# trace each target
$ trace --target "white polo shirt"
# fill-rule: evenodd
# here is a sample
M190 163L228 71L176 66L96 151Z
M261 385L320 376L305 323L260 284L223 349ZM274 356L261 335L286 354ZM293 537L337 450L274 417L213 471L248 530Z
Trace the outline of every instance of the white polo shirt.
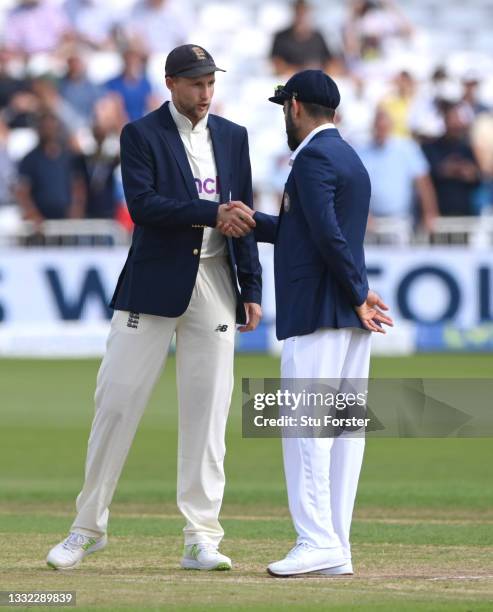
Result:
M208 114L193 127L191 121L177 110L171 100L169 106L170 112L175 123L183 143L196 185L199 198L220 203L220 185L214 155L211 136L207 126ZM227 255L226 239L216 228L205 227L204 231L200 258L206 258Z

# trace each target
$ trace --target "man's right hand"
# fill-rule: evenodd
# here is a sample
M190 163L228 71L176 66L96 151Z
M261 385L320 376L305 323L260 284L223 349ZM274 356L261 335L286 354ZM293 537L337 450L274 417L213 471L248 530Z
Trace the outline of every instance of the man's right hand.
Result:
M246 235L254 228L256 224L253 218L254 211L249 207L240 201L232 201L226 204L221 204L218 209L217 222L216 227L222 233L227 236L238 238Z

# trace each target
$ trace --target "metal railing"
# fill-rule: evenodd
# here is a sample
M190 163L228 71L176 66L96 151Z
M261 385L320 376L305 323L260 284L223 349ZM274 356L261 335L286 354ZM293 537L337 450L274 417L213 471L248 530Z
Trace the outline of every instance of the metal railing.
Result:
M366 234L365 244L376 246L436 245L444 246L451 245L466 245L477 248L493 248L493 214L476 217L440 217L435 220L433 232L427 233L414 227L412 220L393 218L373 218ZM130 242L130 233L117 222L112 220L82 219L80 220L52 220L43 222L39 228L29 221L21 221L10 227L2 229L0 223L0 246L50 247L105 246L127 246Z
M478 248L493 247L493 214L474 217L439 217L435 219L433 231L428 233L421 229L415 227L411 219L386 218L373 218L366 234L365 241L366 245L394 246L419 245L438 245L442 246L467 245Z
M48 220L37 226L31 222L27 221L20 222L15 228L4 232L0 231L0 246L52 247L97 246L111 246L128 245L130 241L130 234L117 221L102 219L79 219L75 220Z

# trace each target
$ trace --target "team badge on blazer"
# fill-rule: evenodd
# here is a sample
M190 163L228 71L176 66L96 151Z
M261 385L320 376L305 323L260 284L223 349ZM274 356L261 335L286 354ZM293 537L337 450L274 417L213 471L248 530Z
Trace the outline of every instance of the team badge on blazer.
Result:
M284 212L288 212L290 208L290 197L288 193L286 192L284 193L283 202L283 206Z

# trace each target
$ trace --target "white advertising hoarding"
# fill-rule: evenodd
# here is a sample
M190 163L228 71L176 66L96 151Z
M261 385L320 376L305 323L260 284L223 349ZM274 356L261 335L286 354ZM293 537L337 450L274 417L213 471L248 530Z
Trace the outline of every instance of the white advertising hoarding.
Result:
M111 312L107 306L127 253L127 248L9 248L0 250L0 355L98 355L102 352ZM409 351L416 348L416 328L435 329L439 326L466 330L493 324L493 253L488 250L473 250L465 247L399 248L378 247L365 249L370 286L379 292L389 304L397 327L384 338L376 339L381 352ZM264 327L239 345L239 349L264 351L276 348L273 340L274 306L272 257L272 247L261 245L261 256L264 272Z

